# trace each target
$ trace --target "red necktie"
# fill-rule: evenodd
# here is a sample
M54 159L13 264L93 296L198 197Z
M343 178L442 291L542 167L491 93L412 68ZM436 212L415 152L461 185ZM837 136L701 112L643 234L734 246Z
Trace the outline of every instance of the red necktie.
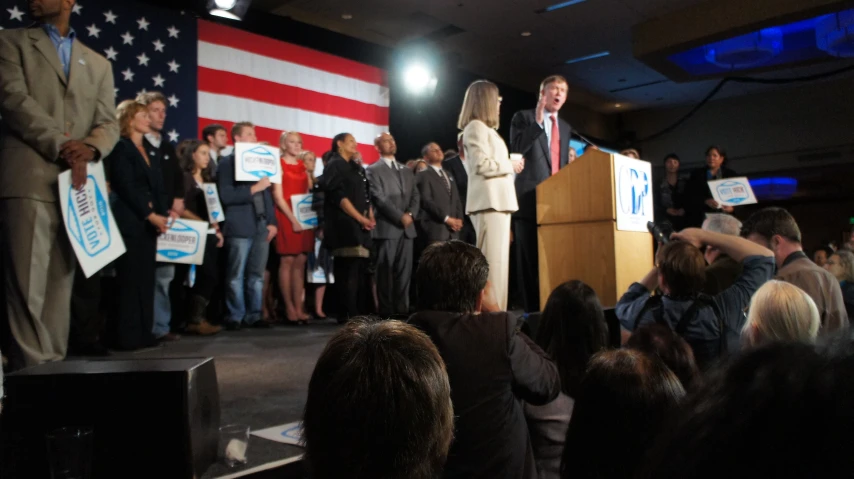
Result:
M550 143L551 169L551 174L554 174L558 172L560 167L560 137L557 117L555 113L552 116L552 123Z

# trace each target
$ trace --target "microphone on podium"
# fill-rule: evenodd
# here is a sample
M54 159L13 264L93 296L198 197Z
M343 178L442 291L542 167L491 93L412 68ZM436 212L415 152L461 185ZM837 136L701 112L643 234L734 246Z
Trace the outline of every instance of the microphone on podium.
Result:
M572 134L578 137L578 138L586 143L595 149L598 150L600 149L597 144L596 144L577 132L578 131L573 131Z

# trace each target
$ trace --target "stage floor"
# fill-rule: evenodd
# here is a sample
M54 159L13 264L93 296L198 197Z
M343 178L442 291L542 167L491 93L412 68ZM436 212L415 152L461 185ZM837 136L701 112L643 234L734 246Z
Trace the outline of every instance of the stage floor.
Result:
M170 358L211 357L215 358L221 404L221 424L244 423L256 430L300 420L305 403L308 383L316 361L326 343L339 327L334 320L313 321L307 326L278 326L272 329L246 329L235 332L224 331L212 337L185 336L179 341L152 349L130 353L114 353L112 358ZM221 464L213 465L202 478L240 477L240 473L292 459L302 454L302 448L278 443L253 436L250 441L247 466L230 469Z

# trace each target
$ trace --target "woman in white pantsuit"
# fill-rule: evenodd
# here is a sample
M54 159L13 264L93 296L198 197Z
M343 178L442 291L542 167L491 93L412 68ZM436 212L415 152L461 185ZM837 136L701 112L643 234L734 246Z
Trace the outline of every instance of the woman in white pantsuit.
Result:
M468 179L468 191L466 201L466 212L470 217L477 235L477 246L483 253L489 264L489 282L493 303L503 312L507 308L511 220L511 214L518 209L513 177L524 169L524 160L510 160L506 144L496 130L499 124L499 110L501 99L496 85L486 80L477 80L467 88L457 127L463 130L463 146Z

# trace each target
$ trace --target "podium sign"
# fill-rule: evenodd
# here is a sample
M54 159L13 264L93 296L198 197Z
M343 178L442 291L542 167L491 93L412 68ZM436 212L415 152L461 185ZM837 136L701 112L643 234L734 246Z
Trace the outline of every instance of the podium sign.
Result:
M653 221L653 212L651 163L619 155L614 155L614 187L616 198L616 226L618 231L628 231L647 232L647 222Z

